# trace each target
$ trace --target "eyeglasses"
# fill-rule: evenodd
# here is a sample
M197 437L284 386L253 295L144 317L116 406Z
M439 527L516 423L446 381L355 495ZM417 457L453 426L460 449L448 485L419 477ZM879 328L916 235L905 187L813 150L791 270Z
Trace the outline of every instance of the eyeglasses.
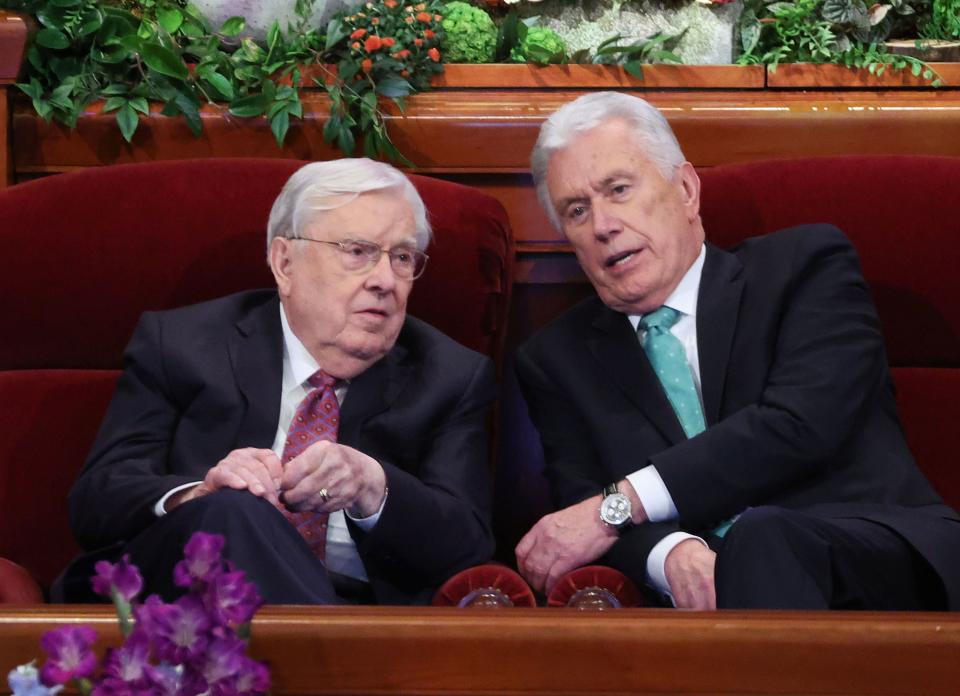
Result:
M420 277L424 272L429 256L423 252L408 246L400 246L385 250L371 241L347 239L340 241L319 240L305 237L298 237L293 239L323 244L339 248L338 256L345 271L360 272L373 268L379 261L384 251L388 254L391 268L396 277L406 280L414 280Z

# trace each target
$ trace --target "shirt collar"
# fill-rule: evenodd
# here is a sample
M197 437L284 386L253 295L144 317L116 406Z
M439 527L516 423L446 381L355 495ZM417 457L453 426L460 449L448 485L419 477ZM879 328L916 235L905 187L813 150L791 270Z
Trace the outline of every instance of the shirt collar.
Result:
M705 243L703 244L697 258L685 274L675 289L668 297L663 304L676 310L686 316L696 317L696 313L699 290L706 253ZM635 330L636 330L643 315L627 315Z
M283 389L285 393L292 389L305 384L308 378L314 374L321 367L313 357L292 330L288 322L283 305L280 302L280 313L284 342L284 356Z

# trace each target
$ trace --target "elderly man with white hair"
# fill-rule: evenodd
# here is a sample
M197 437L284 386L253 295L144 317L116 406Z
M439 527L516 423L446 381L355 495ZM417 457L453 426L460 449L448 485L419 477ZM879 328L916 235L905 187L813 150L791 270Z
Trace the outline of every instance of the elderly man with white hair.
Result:
M560 510L543 517L515 548L519 567L534 587L549 590L569 569L603 559L681 608L960 609L960 517L939 498L915 465L900 426L879 323L855 250L839 229L816 223L753 238L726 252L706 242L700 214L700 182L663 116L644 100L623 94L593 93L562 107L544 123L532 157L534 177L544 208L571 245L597 293L544 328L517 352L520 381L544 444L548 474Z
M221 534L226 538L225 557L247 573L268 603L422 603L449 576L492 555L486 426L495 393L492 362L406 314L407 298L428 259L425 253L431 234L422 200L406 176L391 166L360 158L307 164L292 176L273 205L268 224L267 256L277 289L245 292L177 310L144 314L126 351L124 372L88 460L69 497L71 524L85 552L63 575L57 593L68 602L92 600L86 587L93 562L127 553L144 573L147 593L177 594L170 575L186 540L197 530Z

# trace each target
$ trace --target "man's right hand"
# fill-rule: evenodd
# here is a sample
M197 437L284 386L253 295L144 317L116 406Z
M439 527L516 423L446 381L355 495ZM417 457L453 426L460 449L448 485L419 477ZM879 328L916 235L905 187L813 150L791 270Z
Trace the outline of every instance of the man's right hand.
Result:
M201 483L194 487L177 493L167 500L165 506L168 512L181 504L223 488L248 491L267 500L275 506L280 507L278 492L283 471L280 460L271 449L244 448L231 451L226 457L209 470Z
M666 557L664 570L676 608L683 608L707 610L716 610L716 596L714 578L716 554L698 539L686 539L674 547Z

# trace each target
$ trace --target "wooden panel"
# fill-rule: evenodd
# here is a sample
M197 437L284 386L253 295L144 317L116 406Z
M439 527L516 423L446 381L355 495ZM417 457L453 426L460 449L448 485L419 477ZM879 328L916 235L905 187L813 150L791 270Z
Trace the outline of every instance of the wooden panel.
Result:
M27 38L28 30L27 22L22 16L0 9L0 85L11 84L16 81L19 72Z
M871 74L866 70L859 70L831 64L782 64L767 71L767 86L776 88L797 87L820 89L831 87L864 88L919 87L930 87L930 81L920 76L914 76L910 70L885 70L881 75ZM932 66L940 79L944 87L949 86L956 87L960 86L960 63L939 63Z
M8 94L10 87L0 84L0 189L12 184L14 180L11 141L11 120L9 110L9 98Z
M579 613L559 608L491 611L420 608L266 607L257 615L252 632L251 654L271 664L275 694L619 694L771 694L954 695L960 678L960 616L949 614L746 612L697 613L668 610L623 610L605 613ZM39 634L58 623L93 623L113 643L119 638L109 609L74 607L11 608L0 608L0 663L5 669L37 656Z

